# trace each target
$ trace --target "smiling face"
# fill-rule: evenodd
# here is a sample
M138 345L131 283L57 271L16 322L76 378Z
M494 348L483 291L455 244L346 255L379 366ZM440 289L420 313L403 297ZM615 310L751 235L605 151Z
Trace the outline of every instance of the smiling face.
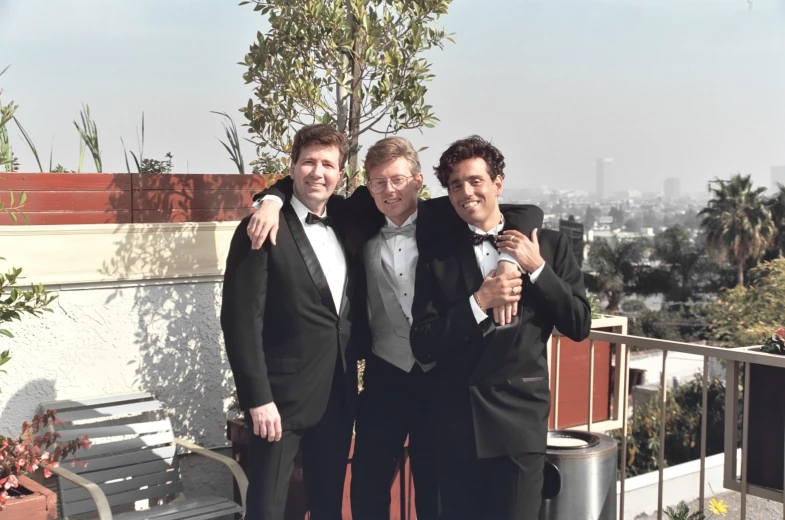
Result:
M386 164L373 167L368 174L369 185L375 182L387 181L384 190L378 193L370 191L378 209L398 226L402 225L414 212L417 208L418 190L422 187L423 179L422 173L412 174L410 163L405 157L400 157ZM402 176L407 179L402 189L398 190L394 188L392 179L399 181Z
M304 147L299 153L298 160L291 166L291 176L293 180L295 196L311 211L318 215L322 214L328 200L341 180L344 172L340 168L340 151L338 147L329 145L313 144Z
M488 231L499 224L501 220L501 214L498 203L498 196L502 193L503 179L499 174L492 180L488 172L487 162L483 159L476 157L462 161L455 165L449 177L447 184L449 198L458 215L467 223L475 226L484 231Z

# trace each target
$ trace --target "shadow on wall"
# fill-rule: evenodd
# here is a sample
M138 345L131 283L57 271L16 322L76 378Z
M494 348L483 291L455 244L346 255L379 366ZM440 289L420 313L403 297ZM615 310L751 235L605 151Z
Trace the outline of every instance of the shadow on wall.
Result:
M38 405L42 402L48 402L56 399L55 388L55 381L46 379L36 379L28 382L9 397L4 393L0 402L0 435L9 436L18 436L21 432L23 421L31 421L38 410ZM8 372L13 372L12 361L4 366Z
M176 434L188 438L208 447L225 445L225 410L233 385L228 364L225 359L219 316L222 283L214 278L190 279L181 282L172 279L174 265L187 265L196 273L207 264L223 267L226 258L217 258L215 236L209 232L215 225L210 222L192 222L177 226L166 226L141 233L128 233L118 245L116 255L111 264L104 266L104 273L120 279L131 276L142 266L162 279L136 285L134 303L137 321L134 343L139 347L140 359L135 383L139 389L152 391L167 407ZM147 197L155 196L154 207L174 209L194 206L194 186L189 186L187 176L178 176L181 187L176 190L163 190ZM219 178L211 190L211 205L223 204L229 207L236 205L241 195L234 189L222 189Z

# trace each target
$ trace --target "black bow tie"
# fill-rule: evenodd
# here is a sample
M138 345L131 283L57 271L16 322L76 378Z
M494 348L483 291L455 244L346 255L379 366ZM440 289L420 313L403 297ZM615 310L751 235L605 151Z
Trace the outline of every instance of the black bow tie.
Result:
M323 216L325 217L320 217L310 212L309 212L305 219L305 224L316 224L320 223L326 226L332 226L332 218L328 215Z
M494 247L497 244L498 236L493 234L483 234L473 233L470 237L472 244L475 246L481 245L485 241L489 241Z

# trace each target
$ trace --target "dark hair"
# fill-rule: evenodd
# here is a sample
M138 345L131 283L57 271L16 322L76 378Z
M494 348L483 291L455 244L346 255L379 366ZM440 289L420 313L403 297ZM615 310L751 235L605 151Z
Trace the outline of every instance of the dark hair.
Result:
M483 159L486 163L489 176L494 181L498 175L504 178L504 170L505 166L504 157L499 149L478 135L475 135L459 140L451 144L447 150L441 154L438 166L434 167L435 174L443 187L447 187L451 175L456 165L468 159L479 158Z
M304 126L295 134L293 142L291 156L292 164L296 163L303 148L316 144L326 146L333 146L337 147L340 153L339 164L341 170L343 170L348 156L349 146L346 136L340 132L334 127L328 124L314 124Z

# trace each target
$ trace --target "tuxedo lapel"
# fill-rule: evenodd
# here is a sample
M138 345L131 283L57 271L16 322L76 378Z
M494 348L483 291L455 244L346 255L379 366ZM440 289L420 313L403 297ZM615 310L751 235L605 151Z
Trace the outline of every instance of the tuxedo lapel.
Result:
M296 213L290 204L285 204L282 210L286 221L308 271L324 305L337 315L333 298L326 278L315 253L306 235L302 225ZM345 301L344 297L341 301Z
M464 231L460 232L457 244L457 255L460 263L462 275L467 288L471 295L480 288L483 282L483 278L482 273L478 265L474 250L469 237L470 231L464 223Z

